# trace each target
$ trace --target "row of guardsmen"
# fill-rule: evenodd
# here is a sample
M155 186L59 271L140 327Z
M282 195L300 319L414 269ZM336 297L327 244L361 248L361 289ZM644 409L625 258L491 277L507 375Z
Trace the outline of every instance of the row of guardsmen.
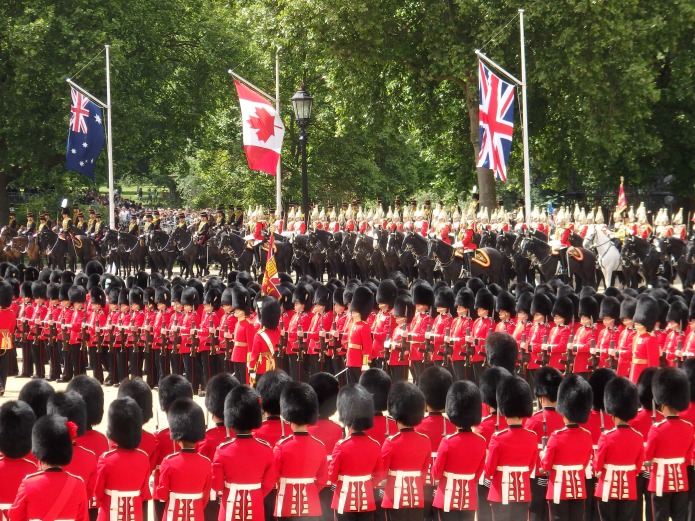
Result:
M176 521L214 519L221 521L311 520L370 521L375 519L460 521L525 519L635 521L644 519L685 521L694 504L692 488L695 405L695 359L688 359L682 368L646 368L635 383L607 368L599 368L587 379L544 366L534 376L535 390L509 366L495 365L510 359L497 345L489 367L482 372L479 386L469 380L454 382L451 372L434 365L423 371L419 383L393 382L382 369L367 369L357 382L341 387L334 375L316 372L307 383L294 381L282 370L267 371L259 378L256 389L241 383L229 373L219 373L206 384L205 406L215 425L206 431L206 413L193 399L193 387L182 375L169 375L160 382L156 411L150 386L140 378L124 381L108 408L105 435L95 429L104 417L104 390L95 378L80 374L59 393L44 380L28 381L17 398L0 406L0 511L4 519L134 521L149 518L151 500L156 520ZM169 426L151 433L142 427L162 410Z

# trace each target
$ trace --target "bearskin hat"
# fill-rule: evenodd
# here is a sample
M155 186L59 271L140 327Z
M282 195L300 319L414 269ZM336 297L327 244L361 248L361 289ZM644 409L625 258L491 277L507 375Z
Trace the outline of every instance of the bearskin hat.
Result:
M630 421L637 415L639 404L639 399L637 387L628 379L624 377L616 377L606 385L604 393L604 404L606 412L610 415L619 418L624 421Z
M98 274L94 274L90 276L89 276L87 280L86 288L88 291L94 287L100 286L101 278Z
M73 443L70 428L67 423L69 421L64 417L56 415L45 415L37 420L32 429L31 442L33 455L40 461L48 464L52 466L63 466L67 465L71 462L73 454Z
M424 305L430 307L434 306L434 293L432 288L427 282L423 281L421 283L412 287L412 299L415 305Z
M123 288L119 290L118 303L118 305L129 305L129 290Z
M263 411L270 415L277 416L281 415L280 403L280 399L285 386L292 381L291 377L284 371L277 369L265 373L258 379L256 389L261 397L261 403Z
M645 409L651 411L653 408L653 401L654 399L652 391L652 384L653 378L658 368L656 367L647 367L639 375L637 383L638 395L641 406Z
M447 393L445 408L449 420L458 428L470 428L481 423L482 415L482 401L480 392L478 388L473 382L462 380L463 381L454 382Z
M523 292L518 295L515 309L517 314L523 312L528 315L532 316L531 311L531 306L534 300L534 294L529 292Z
M543 397L547 398L551 402L556 402L557 400L559 386L563 379L562 373L554 367L546 366L537 370L537 371L534 377L534 389L536 397L540 398Z
M588 381L592 389L593 395L593 406L594 410L603 410L604 406L604 393L607 383L609 382L617 376L613 369L604 367L596 369L589 377Z
M96 286L91 289L89 293L90 299L90 304L96 304L102 307L102 308L106 306L106 296L104 292L100 287Z
M292 381L287 384L283 390L280 399L280 403L281 415L287 422L299 425L312 425L316 423L318 419L318 411L319 407L317 395L312 387L305 383Z
M47 414L52 415L64 416L76 425L77 429L77 436L81 436L87 431L87 416L86 405L81 395L74 391L68 391L62 392L58 391L49 400L47 404Z
M247 432L259 428L262 424L261 397L257 391L245 385L238 385L229 392L224 400L224 407L223 414L225 427L230 428L238 432Z
M143 424L147 423L153 416L153 402L152 391L147 383L141 378L135 378L131 380L125 380L120 384L117 395L118 398L130 397L136 402L141 409Z
M566 296L557 299L552 309L552 316L559 316L563 318L566 324L572 323L574 316L574 307L572 301Z
M344 288L340 287L339 287L334 290L332 297L334 306L337 305L343 306L343 304Z
M666 328L667 317L670 306L668 302L664 299L660 298L656 300L657 302L659 310L658 314L658 318L657 322L660 323L662 328Z
M31 284L31 295L33 299L41 299L46 300L47 296L47 286L45 282L38 281Z
M466 287L460 289L456 295L455 304L458 308L460 306L470 310L474 309L475 302L475 296L471 290Z
M292 303L300 303L304 305L304 309L307 310L310 308L313 298L313 291L312 287L308 284L304 283L299 283L295 289L292 296Z
M505 332L490 332L486 338L485 347L489 364L492 366L498 366L503 367L513 374L518 356L518 345L516 341L512 336Z
M399 295L396 299L394 304L393 313L395 317L406 317L406 323L410 323L415 315L415 305L412 299L407 296Z
M345 307L349 307L351 303L355 290L358 287L356 283L351 282L344 288L343 295L343 304Z
M103 389L98 380L88 375L80 375L73 378L67 385L67 391L75 391L81 395L86 405L87 423L88 426L98 425L102 420L104 412L104 394Z
M633 318L636 308L637 302L635 298L629 297L625 297L621 303L620 308L620 313L619 317L621 320L626 318L631 320Z
M393 280L385 279L379 285L376 294L376 300L377 304L386 304L389 309L393 308L398 292L398 288Z
M579 316L586 316L590 317L594 322L598 320L599 312L599 305L594 297L584 297L580 299L579 304L579 308L578 312Z
M446 308L450 312L454 311L455 297L454 293L451 289L447 287L443 287L435 293L435 301L434 308Z
M427 368L421 375L418 381L418 386L425 396L426 404L431 409L435 411L443 411L446 405L446 399L447 393L453 382L452 374L446 369L440 366L433 365Z
M60 297L59 290L60 292L59 287L56 283L52 283L47 285L47 298L50 302L51 301L59 300L59 295Z
M337 407L339 420L344 425L357 431L363 431L369 429L373 426L375 409L371 394L362 386L358 384L348 384L341 389L337 398Z
M218 288L213 287L208 289L204 296L204 304L212 306L215 311L219 309L221 304L221 293Z
M64 271L61 273L60 280L61 284L68 284L72 285L74 281L75 274L71 271Z
M477 292L475 302L475 309L486 309L490 313L494 312L495 306L494 297L490 291L486 288L482 288Z
M571 374L564 378L558 389L558 400L556 409L558 413L564 416L572 423L587 423L591 411L593 399L593 394L591 385L587 381L576 374Z
M72 286L68 292L68 299L70 304L79 303L86 303L86 292L84 288L80 286Z
M17 459L25 456L31 451L32 429L36 421L36 417L30 406L24 402L20 401L9 401L0 406L0 453L9 458Z
M180 375L172 374L161 380L158 390L160 407L164 412L167 412L171 404L175 400L182 397L193 398L193 392L192 387L186 378Z
M414 427L421 423L424 417L426 401L424 395L420 389L412 383L401 381L393 384L388 395L387 404L389 414L394 420L403 424L407 427Z
M675 299L670 306L666 319L666 322L673 321L677 323L680 330L685 332L688 322L688 308L686 304L681 299Z
M655 372L652 382L652 391L655 401L658 406L668 406L680 412L688 408L690 401L690 385L687 374L682 370L675 368L661 368Z
M337 411L337 397L339 389L339 383L337 377L325 372L319 372L311 376L308 383L314 390L317 396L319 408L319 417L324 418L329 418Z
M278 329L282 311L279 303L275 298L269 297L262 298L260 309L260 324L267 329Z
M533 412L533 399L531 390L529 384L521 378L509 375L502 379L497 387L496 396L500 414L506 417L523 418L532 416Z
M83 273L78 273L75 277L73 284L74 285L76 286L80 286L86 289L87 285L89 282L89 278Z
M531 302L530 311L530 315L532 316L539 313L545 317L551 316L553 307L553 304L550 298L547 294L541 292L535 294Z
M143 291L144 297L144 305L147 306L151 305L154 306L155 304L154 300L155 292L155 288L147 286Z
M599 318L602 319L606 317L612 318L617 321L620 317L620 301L615 297L607 296L602 299L600 306Z
M510 292L506 291L502 291L497 295L496 304L496 310L499 314L500 311L507 311L513 318L516 314L516 300Z
M28 298L31 299L32 297L32 282L28 281L25 281L21 283L20 288L20 297L24 298Z
M332 297L330 292L326 286L317 283L314 291L313 304L320 306L325 306L326 308L330 308L332 301Z
M39 275L39 271L36 267L29 266L24 270L23 279L26 283L26 281L33 282L37 280L38 280Z
M351 312L358 312L362 320L366 320L369 316L373 308L373 304L374 300L372 291L365 286L360 286L354 292L350 306Z
M200 301L198 291L192 287L188 287L183 289L181 296L181 303L184 307L185 305L192 306L194 310L198 307Z
M32 408L36 417L39 418L47 414L47 403L51 397L55 392L54 388L46 381L42 379L32 379L23 386L20 391L18 396L18 400L25 402Z
M120 293L120 289L116 287L107 290L105 290L109 306L110 305L118 305L119 301Z
M129 305L139 305L141 309L144 305L144 293L142 288L136 286L129 290Z
M101 275L105 272L103 266L98 260L90 260L85 266L84 272L88 276L95 274Z
M182 294L184 290L183 286L179 284L172 284L171 291L171 301L174 303L178 302L180 303L181 302Z
M211 378L208 382L206 387L205 404L206 409L214 416L220 420L224 418L225 410L225 399L229 392L240 385L237 379L232 375L228 373L219 373Z
M374 407L377 411L383 411L388 409L388 397L392 382L391 378L386 372L381 369L375 368L371 368L360 375L359 384L365 388L372 396Z
M171 305L171 294L169 289L164 286L160 286L155 289L155 296L154 298L155 304L163 304L168 307Z
M467 283L467 287L476 295L479 290L485 288L485 284L481 279L477 277L474 277L469 279Z
M171 405L167 413L167 417L170 431L170 436L173 441L182 441L192 443L201 441L205 438L206 428L204 412L200 406L190 398L177 398Z
M232 306L233 298L233 286L228 286L222 293L220 301L220 305L223 306Z
M491 408L497 409L498 405L497 398L497 389L502 379L511 376L511 373L506 369L502 367L491 367L484 370L481 375L479 384L482 401Z
M651 332L655 327L659 317L659 306L656 300L651 297L642 294L637 300L636 308L633 317L633 322L642 324L646 328L647 332Z
M134 449L138 447L141 441L142 433L142 413L138 404L130 397L118 398L111 403L108 410L108 416L107 437L121 448L128 449Z
M38 280L46 283L47 284L51 282L50 277L52 272L53 271L48 268L44 268L39 274Z

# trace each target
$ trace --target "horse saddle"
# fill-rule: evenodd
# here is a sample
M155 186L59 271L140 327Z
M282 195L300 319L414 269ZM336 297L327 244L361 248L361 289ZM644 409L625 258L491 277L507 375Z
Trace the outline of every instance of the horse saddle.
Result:
M82 247L82 241L78 238L80 237L75 236L74 238L73 236L73 241L76 248L78 248L78 249Z
M485 268L489 267L491 263L490 257L484 250L480 249L476 249L474 255L471 260L477 264Z
M576 259L578 262L582 262L584 258L583 252L578 248L574 247L571 247L567 250L567 254L572 257Z

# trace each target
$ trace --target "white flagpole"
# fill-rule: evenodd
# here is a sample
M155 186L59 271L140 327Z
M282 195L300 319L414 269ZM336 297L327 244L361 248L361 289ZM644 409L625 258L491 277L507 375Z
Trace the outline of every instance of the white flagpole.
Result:
M524 22L524 9L519 9L520 23L521 66L522 108L523 151L524 155L524 174L525 196L525 213L526 223L530 225L531 211L530 176L529 146L528 137L528 117L526 72L525 53Z
M276 175L276 212L279 212L282 216L282 210L281 193L282 189L281 172L281 157L280 157L277 164ZM280 116L280 90L279 67L279 56L280 48L278 48L276 52L276 59L275 70L276 90L275 94L276 110L278 117ZM270 216L269 219L274 219L274 216Z
M114 182L113 161L112 138L112 106L110 88L110 46L105 44L106 67L107 109L107 145L109 188L109 224L111 229L115 229L115 219Z

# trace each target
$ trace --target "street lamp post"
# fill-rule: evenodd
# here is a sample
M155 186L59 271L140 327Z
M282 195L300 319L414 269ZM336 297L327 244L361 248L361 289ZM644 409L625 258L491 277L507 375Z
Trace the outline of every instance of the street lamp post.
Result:
M307 166L307 144L308 134L306 130L311 118L312 110L313 98L306 89L304 84L302 83L297 91L294 95L291 100L293 107L296 121L300 129L299 140L302 157L302 177L301 181L302 199L302 211L304 222L308 225L309 212Z

